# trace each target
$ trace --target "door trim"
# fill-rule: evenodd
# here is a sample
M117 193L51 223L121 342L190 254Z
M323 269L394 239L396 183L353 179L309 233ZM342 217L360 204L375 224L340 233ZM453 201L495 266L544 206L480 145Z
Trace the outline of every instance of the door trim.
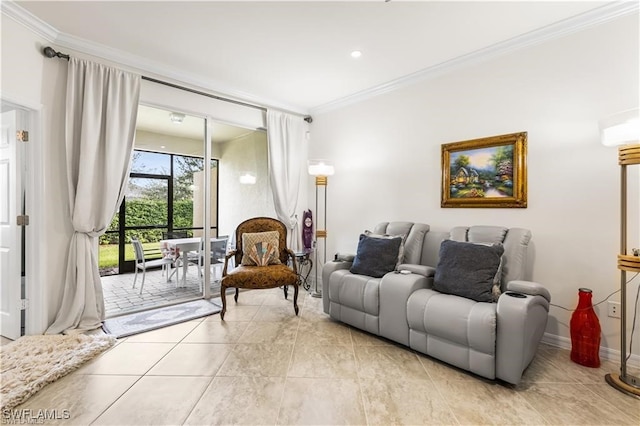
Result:
M48 258L46 256L47 236L43 231L43 217L40 212L46 211L43 199L43 190L45 183L45 174L43 168L43 148L45 144L43 140L43 105L23 99L2 95L1 102L14 108L24 111L28 114L28 123L30 140L27 145L25 155L28 160L29 164L24 181L26 196L27 213L30 217L25 236L25 254L26 258L25 271L26 280L25 287L26 296L29 301L29 306L25 313L25 335L42 334L48 326L48 307L46 302L48 298L48 293L44 278L47 267Z

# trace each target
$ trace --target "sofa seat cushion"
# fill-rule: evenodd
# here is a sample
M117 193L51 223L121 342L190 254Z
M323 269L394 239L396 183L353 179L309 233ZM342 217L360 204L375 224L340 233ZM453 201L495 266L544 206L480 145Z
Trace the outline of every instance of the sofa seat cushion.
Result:
M346 270L339 270L332 273L329 283L328 294L330 302L331 302L375 316L379 315L379 294L380 278L373 278L368 276L353 274Z
M430 289L421 289L413 293L409 298L407 305L407 312L409 328L423 334L456 344L489 355L494 355L496 346L496 303L477 302L463 297L441 293Z

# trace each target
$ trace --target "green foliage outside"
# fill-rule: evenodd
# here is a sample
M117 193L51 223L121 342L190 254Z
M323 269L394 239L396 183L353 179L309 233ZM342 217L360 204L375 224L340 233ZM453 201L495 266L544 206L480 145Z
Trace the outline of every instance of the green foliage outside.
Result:
M100 269L117 267L118 263L118 244L105 244L99 246L99 267ZM133 247L130 243L125 246L125 259L135 259ZM158 242L150 243L143 244L143 249L148 250L153 250L158 249ZM152 259L152 256L148 257Z
M151 226L163 226L165 229L138 229L125 231L125 246L126 254L125 259L133 259L133 249L130 243L130 238L138 238L145 248L158 249L157 243L163 238L162 233L166 231L169 222L168 213L168 192L167 180L161 178L155 179L130 177L129 182L128 194L125 203L126 227ZM193 228L193 195L194 173L203 170L205 161L201 158L177 155L169 156L173 161L173 229ZM118 266L118 249L119 237L118 232L110 232L101 236L99 240L100 247L99 260L99 268L108 268ZM146 153L135 150L132 161L132 170L141 173L156 174L160 177L169 177L169 173L163 166L162 170L150 169L145 163ZM119 231L119 214L116 214L108 228L109 231ZM210 165L212 169L217 168L217 161L213 160ZM156 156L160 153L151 153Z
M127 226L164 225L168 224L167 211L167 202L163 200L136 199L132 200L128 200L126 204L126 210ZM174 228L188 228L192 227L193 217L193 200L181 200L174 203ZM135 237L143 243L153 242L157 242L162 239L162 229L149 229L145 230L135 230L127 231L127 238ZM100 237L100 244L118 244L118 233L106 233ZM108 229L118 231L118 216L117 214Z
M109 245L105 244L99 246L99 269L114 267L118 265L118 244L112 245L114 244ZM129 245L125 247L126 255L133 257L133 247Z

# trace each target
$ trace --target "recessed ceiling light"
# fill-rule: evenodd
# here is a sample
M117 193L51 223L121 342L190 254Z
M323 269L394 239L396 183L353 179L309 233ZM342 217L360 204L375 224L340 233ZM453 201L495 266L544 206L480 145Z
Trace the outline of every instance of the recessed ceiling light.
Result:
M354 58L358 58L362 56L362 52L358 50L355 50L351 52L351 56Z
M167 147L165 145L161 145L160 147L161 149L165 149Z

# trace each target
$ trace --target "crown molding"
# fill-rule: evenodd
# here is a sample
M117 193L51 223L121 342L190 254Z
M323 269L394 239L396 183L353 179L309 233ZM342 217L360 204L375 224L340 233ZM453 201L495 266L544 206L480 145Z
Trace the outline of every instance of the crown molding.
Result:
M470 65L570 34L634 13L638 13L639 7L638 0L614 2L581 14L513 38L446 61L410 74L310 109L266 99L247 93L197 74L190 73L116 49L75 37L61 32L30 13L12 1L0 1L2 13L25 27L45 40L65 48L123 65L134 69L203 89L217 95L248 103L302 115L324 113L375 97Z
M25 10L12 1L1 1L0 4L2 14L14 20L45 40L49 42L54 42L60 32L53 27Z
M510 39L443 62L424 69L336 100L310 109L312 115L331 111L381 95L425 80L434 78L461 68L522 49L605 23L618 18L635 13L637 14L640 9L638 0L630 0L611 3L592 10Z
M59 48L71 49L79 53L106 60L136 70L141 73L148 73L159 79L167 79L203 90L218 96L251 104L261 107L271 108L299 115L308 115L308 109L295 105L291 105L253 95L200 75L186 72L159 62L154 61L97 43L83 39L61 32L24 9L12 1L1 1L2 13L12 19Z
M72 36L61 32L55 42L58 47L71 50L122 65L139 72L161 80L165 79L222 97L262 107L273 108L302 115L308 114L308 112L296 106L287 105L252 95L246 92L235 89L218 81L172 67L166 64L151 60L107 46Z
M153 78L164 79L169 79L180 84L191 86L218 96L262 107L272 108L300 115L308 115L308 111L297 106L289 105L250 94L201 75L187 72L160 62L154 61L126 52L60 32L55 42L57 46L100 58L138 70L142 74L152 74Z

